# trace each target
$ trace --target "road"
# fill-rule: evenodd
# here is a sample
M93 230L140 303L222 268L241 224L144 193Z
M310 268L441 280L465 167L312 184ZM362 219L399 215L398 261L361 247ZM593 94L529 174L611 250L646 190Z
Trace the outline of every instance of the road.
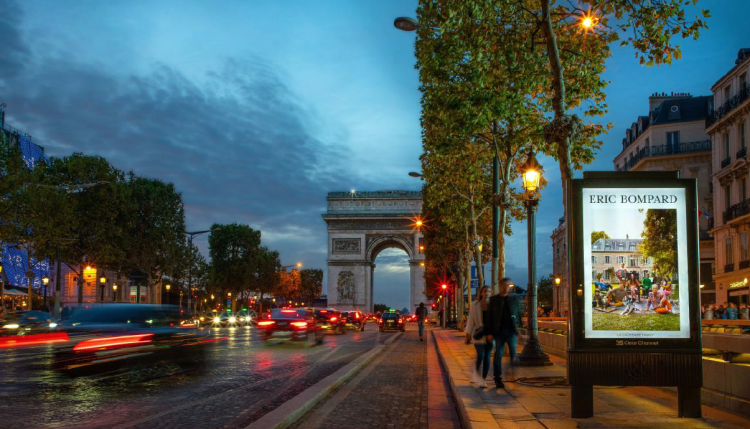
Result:
M101 380L83 378L69 379L49 370L54 345L18 348L0 349L0 427L27 428L49 427L124 428L152 428L171 427L208 429L213 428L242 428L353 360L394 333L378 333L376 325L368 324L363 332L349 331L343 336L327 335L323 345L309 348L293 344L268 346L259 337L255 327L223 328L212 330L212 335L225 340L215 342L208 352L207 366L202 370L138 382L127 376Z

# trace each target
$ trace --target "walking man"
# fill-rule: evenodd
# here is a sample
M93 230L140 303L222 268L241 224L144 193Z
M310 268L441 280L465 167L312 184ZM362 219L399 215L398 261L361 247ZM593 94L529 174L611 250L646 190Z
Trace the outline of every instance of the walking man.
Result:
M512 284L509 278L502 278L499 283L499 293L490 298L488 309L488 330L487 341L494 341L495 347L495 354L493 360L493 370L495 383L498 388L504 388L501 375L501 369L502 357L504 353L504 345L508 345L511 362L512 365L515 360L516 352L516 345L518 334L518 328L520 324L520 314L518 298L515 294L510 292L510 285Z
M424 332L425 328L425 320L427 316L427 309L424 304L425 303L420 303L416 311L416 316L418 324L419 333L420 341L423 341Z

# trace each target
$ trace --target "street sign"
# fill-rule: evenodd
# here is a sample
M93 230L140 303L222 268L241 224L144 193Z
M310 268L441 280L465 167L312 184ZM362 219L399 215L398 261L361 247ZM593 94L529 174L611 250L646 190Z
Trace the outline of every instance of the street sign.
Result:
M476 265L471 265L471 286L475 292L479 285L478 274L477 275ZM486 279L485 274L485 266L483 265L482 264L481 269L482 275L484 279Z
M571 251L570 328L569 332L568 373L572 391L572 413L574 418L593 416L593 385L628 386L678 386L678 416L683 417L701 417L700 392L702 380L698 265L697 184L696 179L680 179L678 172L589 172L581 179L573 180L568 202L572 217L567 233ZM654 259L654 271L642 271L642 278L629 271L613 281L611 289L603 292L595 286L596 274L603 270L602 262L618 255L627 255L629 268L646 259ZM643 290L644 281L651 287Z

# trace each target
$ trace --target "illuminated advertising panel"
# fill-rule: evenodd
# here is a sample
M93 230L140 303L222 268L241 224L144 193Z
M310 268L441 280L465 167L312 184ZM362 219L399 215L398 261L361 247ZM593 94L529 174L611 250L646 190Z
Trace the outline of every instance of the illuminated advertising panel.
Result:
M590 286L584 288L584 334L586 338L636 338L641 339L690 338L689 312L681 310L690 308L686 215L686 193L684 188L584 188L582 193L584 285Z

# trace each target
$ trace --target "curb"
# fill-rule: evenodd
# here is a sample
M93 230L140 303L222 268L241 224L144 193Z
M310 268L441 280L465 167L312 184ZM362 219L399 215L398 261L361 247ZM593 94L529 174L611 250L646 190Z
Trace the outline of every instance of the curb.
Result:
M442 353L437 335L434 330L432 333L439 360L448 379L450 388L457 408L462 427L466 429L474 428L467 409L472 403L470 400L460 393L448 366L445 358ZM484 420L491 425L494 421L494 427L499 427L491 413L482 402L483 409L472 407L472 413L488 414ZM487 427L486 424L481 427Z
M304 391L249 425L244 429L284 429L293 424L334 390L350 379L369 363L389 345L404 333L400 332L385 341L383 345L377 345L372 349Z

